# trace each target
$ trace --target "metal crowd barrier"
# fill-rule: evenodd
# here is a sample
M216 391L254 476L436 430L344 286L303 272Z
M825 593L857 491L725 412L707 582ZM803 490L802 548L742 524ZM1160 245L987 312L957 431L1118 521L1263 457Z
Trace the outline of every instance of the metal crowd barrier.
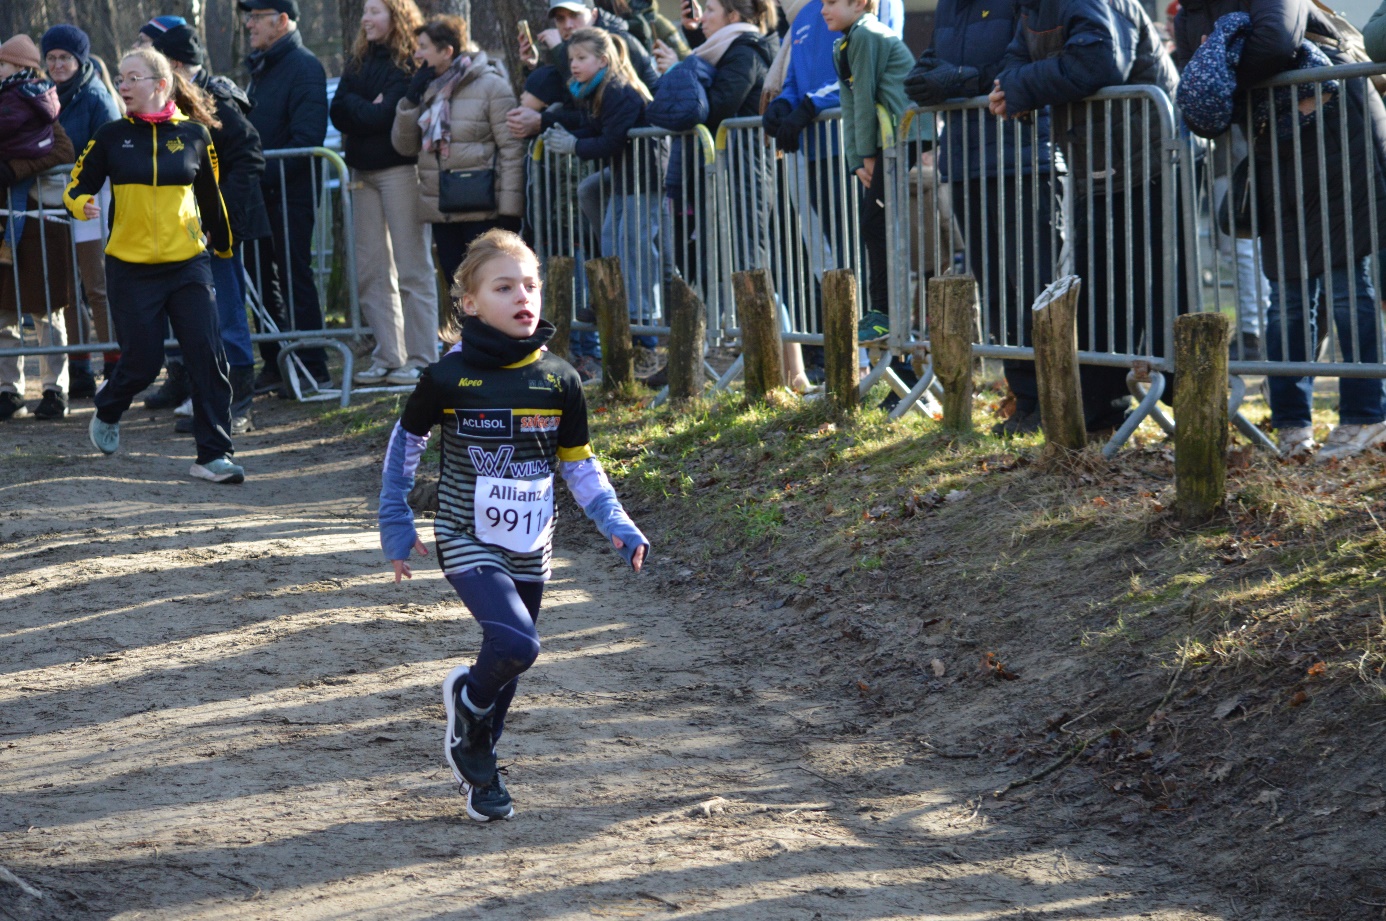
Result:
M39 357L45 387L59 386L66 392L66 354L93 349L86 344L91 326L78 315L75 293L80 287L77 250L71 229L74 224L60 200L72 165L52 169L35 178L24 200L0 202L6 224L22 215L23 226L9 266L0 266L0 383L21 386L24 376L23 360L29 356ZM33 338L26 342L25 327L32 324Z
M677 269L711 309L717 309L716 291L708 282L716 278L713 215L703 204L712 199L714 154L710 134L701 128L680 134L650 127L631 130L630 143L620 158L593 160L547 151L541 137L532 143L526 187L527 218L541 262L555 255L574 256L576 264L573 281L574 331L587 339L586 348L596 346L595 319L588 305L583 262L599 255L620 257L631 312L632 332L639 337L667 334L667 283Z
M911 145L900 139L886 152L889 219L904 247L893 249L890 347L904 353L927 341L924 281L917 266L946 266L949 255L939 249L950 221L960 230L962 267L977 278L982 311L976 355L1007 360L1009 371L1033 361L1030 314L1032 302L1051 280L1073 272L1083 279L1079 316L1079 358L1082 365L1132 369L1128 385L1140 401L1103 450L1113 454L1147 415L1172 428L1156 404L1172 365L1173 320L1189 303L1180 286L1185 272L1180 222L1181 170L1173 106L1164 91L1150 85L1107 88L1080 103L1004 120L988 114L986 96L908 110L900 123L903 135L917 118L932 119L940 178L952 195L934 197L932 210L909 210L910 191L917 209L925 208L921 171L911 180ZM921 227L932 228L932 244L926 243ZM995 162L986 160L987 147L995 148Z
M279 359L281 373L295 396L305 400L339 399L342 406L349 405L353 356L346 341L369 332L361 323L357 294L351 205L347 167L338 154L325 148L265 151L268 181L295 192L267 200L270 220L292 248L295 238L310 251L299 258L273 259L274 242L249 241L240 248L250 270L245 273L247 303L256 321L252 342L282 342ZM118 350L108 306L98 304L96 316L78 253L77 235L92 237L83 244L105 246L108 205L97 222L77 222L67 212L61 198L72 168L67 166L48 171L34 183L20 243L12 265L0 269L0 382L18 382L26 357L40 357L45 383L66 378L66 355ZM332 245L336 211L341 213L344 245L340 266L346 303L345 325L321 329L302 322L305 313L297 309L305 287L294 283L305 270L319 305L326 302L332 290L328 282L337 256ZM342 388L319 390L296 353L308 348L334 348L342 354L344 366ZM288 311L277 316L264 297L271 262L284 271L276 276ZM310 233L296 237L290 228L305 216L294 212L298 205L313 218ZM102 273L102 260L85 253L87 273ZM309 181L292 169L293 161L304 161ZM104 279L92 274L90 288L104 287ZM26 338L24 317L31 319L34 333ZM262 259L247 252L250 247L263 248Z
M782 335L787 342L822 344L821 278L826 270L852 268L860 285L865 276L858 215L862 196L857 179L847 170L841 154L843 143L840 109L824 110L801 134L798 152L782 151L763 131L760 117L726 119L719 127L716 139L718 155L718 206L729 219L719 222L724 310L708 321L728 338L739 339L740 333L731 292L731 273L754 269L767 269L786 318Z
M1386 71L1381 64L1354 64L1294 71L1273 78L1247 93L1245 111L1230 131L1205 146L1191 193L1203 213L1197 232L1198 283L1203 308L1228 313L1236 322L1230 369L1233 374L1328 376L1350 379L1384 379L1381 252L1386 241L1386 168L1369 125L1373 110L1380 112L1382 102L1368 78Z

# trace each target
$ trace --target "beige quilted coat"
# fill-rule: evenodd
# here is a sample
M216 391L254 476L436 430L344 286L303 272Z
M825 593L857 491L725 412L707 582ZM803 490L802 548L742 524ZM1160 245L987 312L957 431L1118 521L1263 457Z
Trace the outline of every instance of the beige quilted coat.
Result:
M456 87L451 101L450 120L452 138L448 157L440 162L435 152L423 152L419 120L433 99L430 89L418 107L405 98L398 103L391 135L392 145L401 156L418 156L419 188L418 216L421 222L432 223L491 220L499 215L522 216L524 209L524 159L526 148L524 141L513 138L506 125L506 113L518 104L504 72L482 52L471 52L473 61ZM495 160L498 211L487 212L443 214L438 209L439 169L468 170L490 168Z

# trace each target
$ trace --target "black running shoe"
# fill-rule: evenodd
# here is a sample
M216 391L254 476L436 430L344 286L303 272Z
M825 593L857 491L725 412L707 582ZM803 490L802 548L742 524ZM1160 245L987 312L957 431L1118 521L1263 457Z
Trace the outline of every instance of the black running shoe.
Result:
M16 394L6 391L0 391L0 422L12 418L20 418L30 415L23 399Z
M443 693L447 719L447 729L445 735L445 756L458 783L477 784L489 783L496 772L491 715L477 716L461 700L462 687L469 670L468 666L458 666L449 673L443 683Z
M51 420L65 418L68 414L69 409L67 397L61 391L53 390L45 390L41 402L32 414L37 419Z
M462 784L462 791L466 799L466 811L473 820L484 823L494 820L503 820L513 818L514 812L512 800L499 772L494 772L490 781L483 785Z

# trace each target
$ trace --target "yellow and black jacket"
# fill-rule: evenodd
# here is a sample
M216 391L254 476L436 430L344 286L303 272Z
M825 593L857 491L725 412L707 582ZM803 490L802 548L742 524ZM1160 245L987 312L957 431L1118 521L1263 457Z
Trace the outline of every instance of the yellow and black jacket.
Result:
M217 157L206 128L177 111L168 122L148 123L129 116L100 127L77 162L63 200L76 219L84 219L84 206L109 178L112 186L111 231L106 253L125 262L144 264L181 262L205 252L204 231L215 253L229 258L233 239L217 182Z

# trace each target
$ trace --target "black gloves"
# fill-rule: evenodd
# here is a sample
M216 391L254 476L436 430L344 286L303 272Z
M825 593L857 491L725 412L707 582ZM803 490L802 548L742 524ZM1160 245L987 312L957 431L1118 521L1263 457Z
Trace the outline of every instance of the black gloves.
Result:
M770 102L762 115L762 128L766 134L772 136L776 135L785 117L790 114L793 108L789 101L782 98L776 98Z
M417 107L420 103L429 84L436 78L437 74L431 66L425 65L415 72L405 96L407 100Z
M941 60L932 49L921 54L915 66L904 79L904 89L913 102L921 106L937 105L949 99L977 96L983 93L979 70L975 67L956 65Z
M809 97L805 96L796 107L785 116L775 134L777 146L783 151L792 152L799 150L801 133L815 118L818 110Z
M15 181L15 173L6 160L0 160L0 190L13 185Z

